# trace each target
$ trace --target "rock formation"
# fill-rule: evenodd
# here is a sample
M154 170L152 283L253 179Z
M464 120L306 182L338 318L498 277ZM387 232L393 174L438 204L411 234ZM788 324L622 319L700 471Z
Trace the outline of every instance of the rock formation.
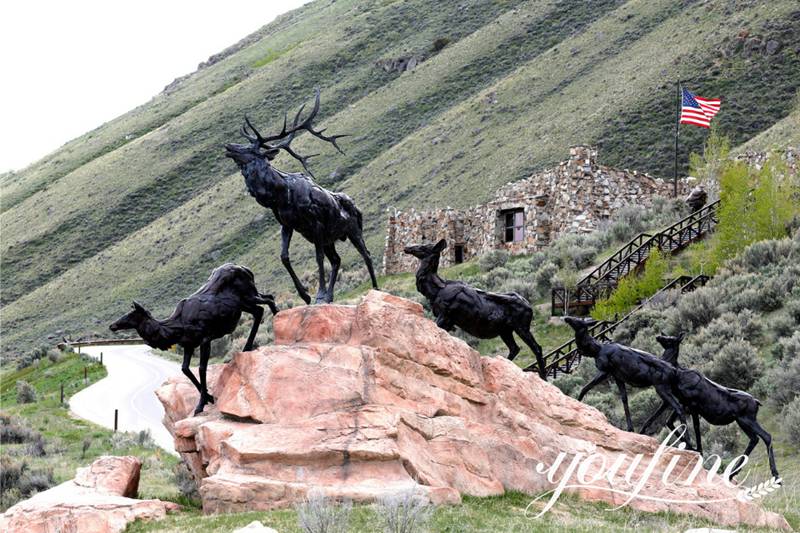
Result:
M123 531L129 522L139 519L159 519L164 517L167 511L178 509L177 504L155 500L134 500L138 489L141 461L135 457L102 456L88 467L79 469L75 478L36 495L11 507L0 518L0 531L11 533L42 533L74 531L78 532L109 533Z
M555 488L536 468L538 463L552 464L560 452L603 455L609 465L621 454L645 454L640 471L660 444L652 438L625 432L612 426L600 412L565 395L556 388L502 358L483 357L460 340L449 335L423 316L420 304L373 290L356 306L336 305L304 306L280 312L274 320L275 345L237 354L230 363L209 368L210 387L218 402L199 417L189 417L198 398L195 388L180 375L170 380L156 392L166 408L165 423L175 438L175 446L198 480L204 510L211 513L275 508L299 502L311 488L322 488L330 496L369 502L389 492L415 488L435 503L458 503L462 494L488 496L514 490L535 494ZM788 527L783 518L754 504L735 500L736 489L707 484L703 475L692 486L662 486L661 471L675 455L683 466L696 464L697 454L669 449L640 494L684 500L734 498L723 503L671 504L636 498L631 505L642 510L692 513L729 526L740 523ZM583 498L619 504L626 498L594 487L576 490ZM630 489L620 481L614 489Z

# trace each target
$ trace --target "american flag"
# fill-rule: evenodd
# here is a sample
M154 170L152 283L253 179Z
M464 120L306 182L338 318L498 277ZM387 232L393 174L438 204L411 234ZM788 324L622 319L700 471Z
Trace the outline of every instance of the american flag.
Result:
M709 99L698 96L694 94L686 88L682 88L682 102L680 120L680 124L690 124L706 128L709 128L711 119L719 112L721 100L717 99Z

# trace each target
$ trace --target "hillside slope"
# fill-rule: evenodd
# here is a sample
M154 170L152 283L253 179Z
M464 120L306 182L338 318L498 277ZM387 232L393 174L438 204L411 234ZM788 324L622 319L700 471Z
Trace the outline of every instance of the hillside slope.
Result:
M280 262L276 222L246 194L241 176L223 154L222 143L235 141L245 111L263 131L277 128L284 109L295 108L320 86L323 97L321 124L334 132L349 132L344 156L303 136L295 142L300 153L324 153L311 166L320 183L349 193L364 212L368 246L379 263L387 207L473 204L488 197L500 185L564 158L569 144L599 143L603 162L669 176L676 78L705 95L726 99L718 123L735 143L743 143L788 116L800 79L800 10L795 2L631 0L571 1L392 1L318 0L282 17L212 59L192 75L175 82L149 102L79 138L22 171L3 176L0 184L3 351L12 355L58 330L77 335L101 329L135 297L161 314L170 311L176 300L201 284L213 267L225 261L241 262L254 269L260 287L278 292L289 284ZM386 72L375 61L410 56L424 59L412 72ZM299 272L309 266L311 246L297 238L292 255ZM684 151L701 144L704 133L697 127L681 131ZM356 260L352 249L342 247L345 266ZM293 170L297 164L282 155L277 166Z

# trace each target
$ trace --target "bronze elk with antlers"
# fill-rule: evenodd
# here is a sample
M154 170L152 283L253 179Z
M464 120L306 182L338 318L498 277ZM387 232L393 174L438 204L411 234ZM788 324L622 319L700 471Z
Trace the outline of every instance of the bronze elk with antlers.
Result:
M311 301L308 292L292 268L289 253L290 241L295 230L315 246L316 258L319 271L319 289L316 296L316 303L329 303L333 301L333 292L341 260L335 249L335 242L349 240L365 261L374 288L378 288L371 257L362 237L362 215L350 197L343 193L328 191L314 182L306 164L311 156L300 156L289 146L297 134L305 131L322 140L331 143L339 152L343 153L336 140L344 135L325 136L322 130L315 130L312 123L320 108L320 92L316 89L314 106L308 117L301 121L302 105L289 128L286 114L281 132L264 138L246 117L241 133L251 144L226 144L226 155L237 163L245 180L248 191L259 204L271 210L281 226L282 247L281 260L291 277L298 294L308 305ZM301 163L308 174L283 172L273 167L270 163L283 150ZM325 281L324 256L331 264L330 280Z

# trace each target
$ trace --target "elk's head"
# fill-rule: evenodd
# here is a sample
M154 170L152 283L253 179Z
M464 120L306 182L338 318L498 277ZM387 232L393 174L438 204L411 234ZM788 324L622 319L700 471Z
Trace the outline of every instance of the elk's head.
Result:
M595 319L590 317L586 318L582 318L571 316L565 316L564 320L576 333L581 332L587 331L589 327L590 327L597 323Z
M660 335L656 336L657 341L663 348L667 349L674 348L678 348L680 344L684 337L684 333L680 333L678 336L674 336Z
M264 137L259 133L246 116L244 124L241 129L242 135L248 140L250 144L226 144L226 157L233 159L242 170L253 162L262 160L270 162L283 150L296 159L301 162L306 172L311 175L307 165L308 160L318 154L303 156L298 154L289 146L297 134L303 131L307 131L317 138L332 144L340 153L344 153L336 142L340 138L347 135L337 135L327 136L322 133L326 130L314 130L312 122L320 109L320 92L318 88L315 93L315 102L314 107L308 117L304 121L300 120L304 105L300 107L290 128L287 123L287 117L285 113L283 128L278 134Z
M435 244L424 244L408 246L404 248L404 253L412 255L422 260L434 256L438 257L445 248L447 244L445 239L442 239Z
M138 303L134 301L132 304L132 310L127 313L118 319L109 326L109 329L113 332L130 329L134 329L142 323L146 319L151 318L151 314Z

